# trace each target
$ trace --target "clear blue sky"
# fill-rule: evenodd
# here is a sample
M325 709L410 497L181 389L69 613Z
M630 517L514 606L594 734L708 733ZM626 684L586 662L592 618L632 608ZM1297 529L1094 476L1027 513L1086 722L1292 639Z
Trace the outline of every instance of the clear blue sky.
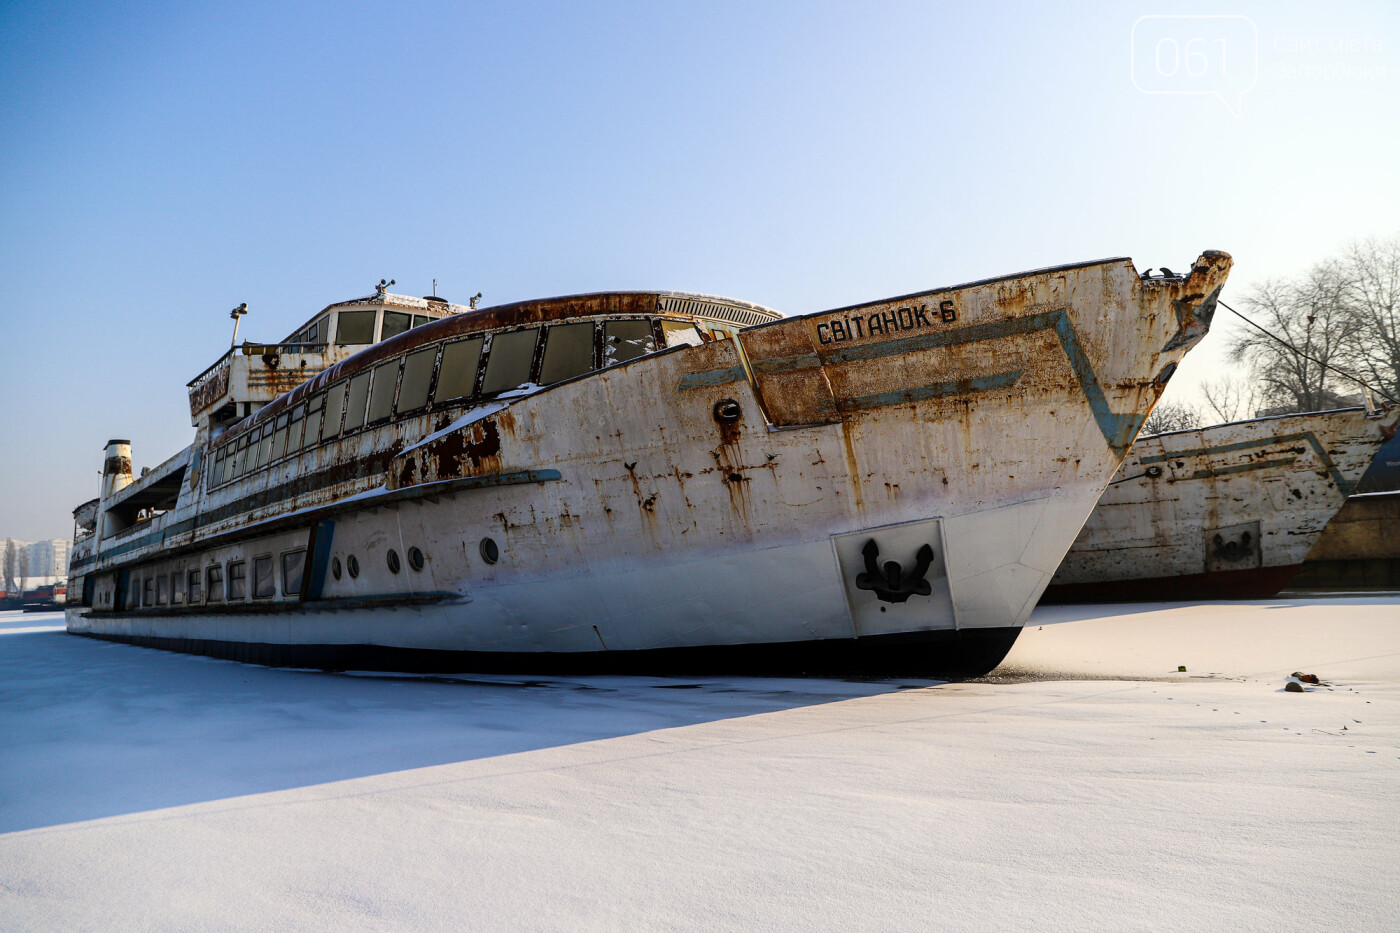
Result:
M130 437L137 466L156 464L192 439L184 386L228 345L230 307L248 301L245 336L276 340L325 304L364 294L382 277L398 279L397 291L463 300L480 289L489 303L598 289L660 287L725 294L800 313L1059 262L1128 254L1144 266L1186 267L1204 247L1236 255L1235 287L1297 271L1356 237L1400 231L1400 4L1198 3L1190 12L1249 16L1258 34L1258 82L1237 98L1238 117L1215 95L1145 95L1134 84L1133 26L1142 15L1183 12L1157 3L1001 4L498 4L6 3L1 6L0 266L6 292L0 382L0 534L30 539L70 534L72 507L97 494L102 445L108 437ZM1230 52L1226 81L1240 82L1252 54L1236 19L1205 24L1152 21L1153 35ZM1219 365L1215 333L1175 392ZM1150 90L1195 88L1139 73Z

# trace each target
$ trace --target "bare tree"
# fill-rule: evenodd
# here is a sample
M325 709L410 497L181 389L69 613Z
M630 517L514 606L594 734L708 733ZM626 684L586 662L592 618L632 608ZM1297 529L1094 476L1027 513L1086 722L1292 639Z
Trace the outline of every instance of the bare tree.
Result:
M1232 360L1249 363L1265 402L1287 411L1313 411L1337 406L1342 400L1342 391L1352 389L1333 369L1344 363L1361 330L1349 304L1351 288L1344 265L1330 260L1314 266L1304 277L1294 280L1268 280L1255 287L1241 302L1262 330L1251 328L1235 332L1228 347Z
M17 567L16 547L13 539L6 539L3 558L3 573L6 595L14 595L15 585L15 575Z
M1184 403L1166 402L1157 405L1149 415L1141 430L1141 435L1152 435L1202 427L1201 413L1193 407Z
M1208 410L1218 418L1220 423L1225 423L1252 418L1260 406L1259 393L1254 385L1248 381L1226 374L1219 379L1202 382L1201 387Z
M1372 385L1392 399L1400 400L1400 233L1385 239L1372 238L1352 243L1343 254L1342 265L1347 282L1350 310L1358 328L1358 338L1346 354L1346 362Z
M30 572L30 558L28 546L18 548L17 564L18 586L19 594L22 598L27 587Z

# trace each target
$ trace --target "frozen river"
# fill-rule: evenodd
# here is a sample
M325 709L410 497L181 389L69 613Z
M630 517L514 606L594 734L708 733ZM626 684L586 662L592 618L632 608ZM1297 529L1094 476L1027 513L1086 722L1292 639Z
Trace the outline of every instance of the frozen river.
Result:
M749 679L405 677L272 670L66 636L59 616L0 613L0 927L6 930L853 929L1295 929L1396 930L1400 921L1400 597L1359 597L1211 605L1041 608L1004 665L985 683ZM1315 672L1326 684L1299 694L1283 690L1291 671Z

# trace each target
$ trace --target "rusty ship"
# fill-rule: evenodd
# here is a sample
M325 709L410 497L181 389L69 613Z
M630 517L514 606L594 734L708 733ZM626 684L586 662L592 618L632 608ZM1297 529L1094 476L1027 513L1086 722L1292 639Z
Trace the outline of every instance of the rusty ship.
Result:
M329 306L280 344L236 346L188 385L195 441L156 468L133 475L129 442L108 442L100 497L78 509L66 620L71 633L273 665L390 670L881 670L970 677L992 669L1006 653L1182 357L1207 331L1231 258L1209 250L1184 274L1141 275L1126 258L1072 264L793 317L739 300L661 290L600 293L475 308L386 292Z
M1398 410L1349 409L1277 416L1139 438L1073 544L1045 594L1045 602L1123 602L1271 597L1287 586L1332 518L1341 508L1387 439L1394 436Z

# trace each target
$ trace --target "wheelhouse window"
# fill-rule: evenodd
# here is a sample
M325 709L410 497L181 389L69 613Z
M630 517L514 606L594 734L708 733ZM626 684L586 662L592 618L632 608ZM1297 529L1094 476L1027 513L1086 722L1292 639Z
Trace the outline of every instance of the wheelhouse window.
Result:
M427 403L428 393L437 352L436 346L410 353L405 360L403 374L400 381L397 409L400 413L411 411L424 407Z
M395 359L377 366L373 370L374 377L369 399L368 422L373 423L387 419L391 413L393 404L398 374L399 361Z
M539 334L538 327L495 334L492 339L481 390L484 395L492 395L528 384L535 348Z
M302 587L303 573L305 561L305 549L299 549L283 553L281 557L282 568L283 594L287 596L299 596Z
M295 335L290 342L304 344L322 344L326 342L327 332L326 327L327 319L324 315Z
M405 332L412 326L413 316L407 313L395 312L385 310L381 331L381 339L386 340L401 333Z
M240 560L228 563L227 595L229 600L242 600L246 598L246 563Z
M613 365L631 360L655 351L655 341L649 320L611 320L604 323L604 366Z
M338 313L336 344L342 346L374 343L375 320L377 312L372 310L365 311L344 311Z
M201 600L201 572L197 569L188 570L188 602L192 605L198 604Z
M365 415L370 376L370 372L363 372L351 378L348 385L344 431L348 433L361 427L365 422Z
M269 598L275 595L276 589L273 558L269 555L254 557L253 578L253 598L258 599Z
M540 378L541 385L549 385L584 374L593 368L594 346L594 324L590 322L555 325L548 328Z
M414 314L412 320L412 327L416 328L421 325L436 319L427 315L422 315Z
M206 577L207 601L212 602L221 602L224 598L224 581L223 570L221 566L216 565L207 568Z
M324 421L320 436L322 440L327 440L338 435L341 429L342 414L346 392L347 382L343 381L331 387L326 394L325 398Z
M469 396L473 393L484 340L481 336L444 345L437 383L432 399L437 402Z

